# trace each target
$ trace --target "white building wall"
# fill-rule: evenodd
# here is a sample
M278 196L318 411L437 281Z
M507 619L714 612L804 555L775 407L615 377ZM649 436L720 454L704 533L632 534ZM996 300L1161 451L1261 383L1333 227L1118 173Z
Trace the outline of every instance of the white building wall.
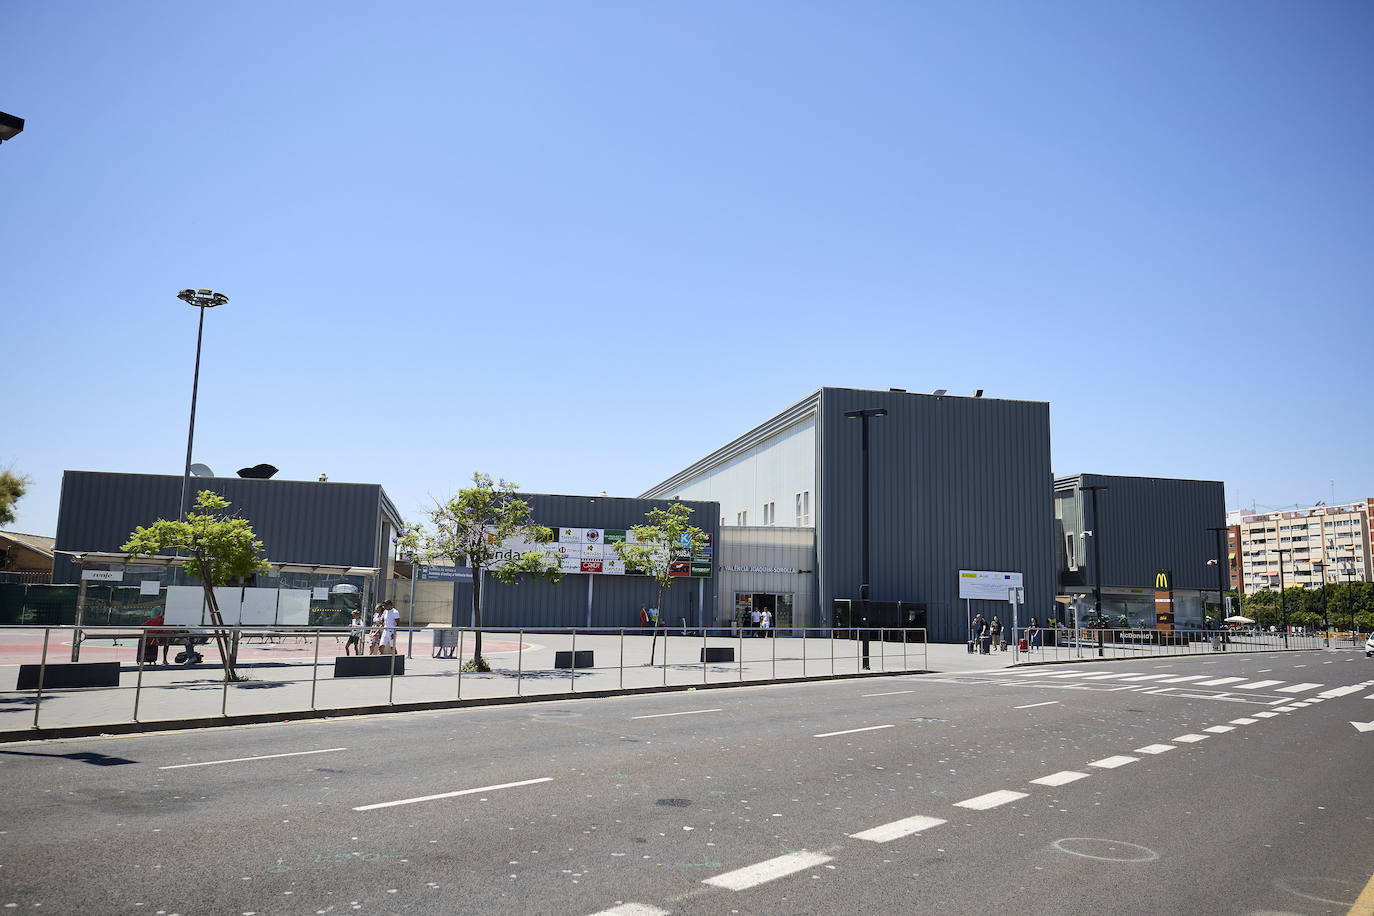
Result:
M814 413L744 452L690 480L673 488L673 495L683 499L720 502L721 526L735 526L741 523L741 513L748 512L742 523L750 526L813 527L815 523L817 493L816 482L816 433ZM803 502L807 510L799 523L796 504L798 494L804 494ZM765 517L765 505L772 503L772 521Z

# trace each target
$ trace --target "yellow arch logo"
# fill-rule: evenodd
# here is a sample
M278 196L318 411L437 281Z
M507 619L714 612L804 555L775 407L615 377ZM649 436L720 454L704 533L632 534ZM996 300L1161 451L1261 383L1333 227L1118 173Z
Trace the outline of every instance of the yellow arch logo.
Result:
M1157 570L1155 574L1155 589L1158 591L1168 591L1172 589L1172 575L1170 570Z

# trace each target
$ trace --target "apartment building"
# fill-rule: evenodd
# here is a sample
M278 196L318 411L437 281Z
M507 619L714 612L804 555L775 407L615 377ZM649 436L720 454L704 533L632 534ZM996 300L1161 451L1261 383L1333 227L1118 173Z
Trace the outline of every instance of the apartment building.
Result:
M1237 523L1242 594L1283 586L1312 588L1348 581L1371 581L1370 521L1374 511L1374 498L1362 502L1333 506L1321 505L1288 511L1256 514L1240 514Z

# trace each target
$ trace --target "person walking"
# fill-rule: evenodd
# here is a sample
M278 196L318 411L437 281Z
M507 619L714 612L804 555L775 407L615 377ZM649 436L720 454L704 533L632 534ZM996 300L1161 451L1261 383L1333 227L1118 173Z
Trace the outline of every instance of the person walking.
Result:
M757 607L751 608L751 635L755 637L760 636L759 631L761 624L761 611Z
M975 632L980 654L990 654L990 646L989 623L979 614L975 619Z
M349 655L352 647L353 653L359 656L363 653L363 637L366 631L366 624L362 619L360 610L356 609L352 611L347 641L345 645L345 655Z
M396 635L400 614L399 610L395 608L393 602L389 599L383 602L383 621L382 650L383 654L396 655Z
M772 613L769 609L764 609L761 613L760 619L761 635L768 638L771 634Z
M1031 617L1027 634L1027 644L1029 649L1034 649L1038 648L1039 634L1036 617Z
M993 645L1004 651L1007 646L1002 641L1003 626L998 617L994 615L990 628L990 633Z
M377 604L374 609L374 613L370 627L368 653L370 655L380 655L380 647L384 618L384 608L383 604Z

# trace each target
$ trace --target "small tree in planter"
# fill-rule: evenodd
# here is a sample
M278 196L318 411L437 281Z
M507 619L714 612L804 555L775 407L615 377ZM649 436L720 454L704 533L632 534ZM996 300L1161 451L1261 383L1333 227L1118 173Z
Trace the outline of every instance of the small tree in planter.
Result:
M490 665L481 653L481 584L483 570L489 571L505 584L517 584L526 576L537 576L556 583L561 577L561 568L556 560L541 552L519 552L509 556L502 548L502 541L517 539L536 544L552 541L553 531L535 522L529 503L517 495L518 484L503 479L494 484L490 475L474 471L472 487L461 489L457 494L425 511L431 527L408 525L396 539L402 558L413 560L445 559L457 566L469 566L473 572L473 618L476 630L473 661L464 665L465 670L490 671Z
M183 551L189 555L182 564L187 573L201 580L217 646L223 660L226 680L240 680L233 666L231 640L223 622L213 587L243 582L248 576L269 570L269 564L259 553L263 545L256 537L248 520L227 514L230 502L212 491L202 490L184 521L157 520L147 527L138 526L120 550L136 556L150 556L173 551Z
M667 510L654 508L645 514L649 524L632 526L631 530L637 543L615 543L614 548L625 564L627 572L635 571L650 576L657 585L656 607L658 611L652 639L650 665L654 664L657 636L663 621L662 603L664 593L680 575L675 575L675 564L691 561L675 558L675 552L689 557L700 549L706 541L706 533L701 529L689 524L693 510L681 502L674 502Z

